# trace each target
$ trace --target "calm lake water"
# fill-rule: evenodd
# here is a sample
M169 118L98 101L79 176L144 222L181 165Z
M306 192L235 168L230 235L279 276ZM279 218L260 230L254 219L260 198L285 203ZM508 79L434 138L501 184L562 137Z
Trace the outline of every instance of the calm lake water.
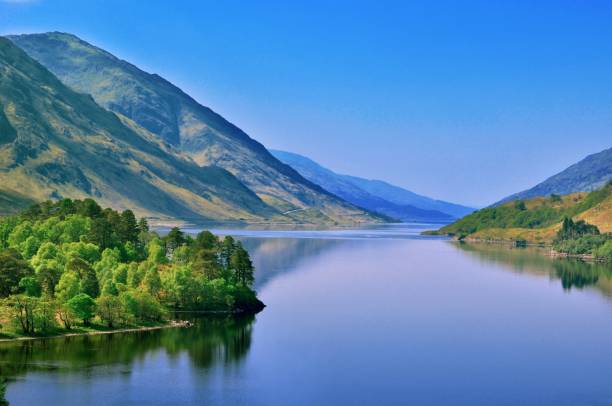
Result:
M528 249L511 249L488 245L467 245L436 238L419 237L422 226L397 225L363 230L289 232L234 230L252 254L257 270L256 286L267 308L255 317L233 317L198 318L194 328L0 345L0 374L11 377L6 396L12 405L60 404L113 405L150 404L340 405L415 404L501 405L505 404L612 405L612 269L578 262L550 259Z

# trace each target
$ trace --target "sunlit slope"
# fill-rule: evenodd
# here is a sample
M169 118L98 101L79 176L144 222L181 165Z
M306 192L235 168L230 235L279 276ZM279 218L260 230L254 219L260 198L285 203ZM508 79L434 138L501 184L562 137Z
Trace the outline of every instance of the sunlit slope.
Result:
M0 37L0 188L2 196L23 197L16 206L24 204L23 199L33 201L64 197L78 198L93 197L104 205L119 209L131 208L141 215L199 220L246 220L259 221L274 218L279 213L266 204L226 170L216 167L201 167L175 153L171 147L150 139L128 127L114 114L97 105L91 96L75 92L63 84L50 72L7 39Z
M298 222L338 222L343 223L381 221L378 217L342 200L307 180L290 167L277 160L259 143L251 138L239 128L209 108L201 105L180 89L158 75L150 74L123 60L72 35L57 32L53 33L11 36L10 39L61 79L65 83L80 92L91 94L98 104L131 120L168 144L188 155L201 166L214 165L228 170L269 205Z
M467 238L485 240L525 240L531 242L549 242L554 239L564 217L570 217L576 220L583 220L598 227L601 232L612 232L612 184L608 184L602 188L589 193L575 193L561 196L539 197L532 199L511 201L499 206L482 209L451 224L441 228L437 233L449 235L460 238Z

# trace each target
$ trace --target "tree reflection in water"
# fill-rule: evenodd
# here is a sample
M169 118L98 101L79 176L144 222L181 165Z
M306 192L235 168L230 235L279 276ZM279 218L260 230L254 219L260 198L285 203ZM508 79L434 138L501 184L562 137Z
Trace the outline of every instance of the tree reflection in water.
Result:
M548 275L552 278L560 280L562 288L569 291L573 288L580 289L591 286L595 287L607 296L612 296L612 264L606 263L592 263L574 259L547 257L545 249L509 247L497 244L475 243L457 243L456 246L462 250L476 256L480 259L509 266L515 272L542 275Z
M128 376L133 364L160 350L164 351L168 357L176 359L183 354L187 354L191 363L198 368L208 368L221 364L226 365L239 363L249 351L251 345L252 325L256 317L252 315L208 316L190 318L194 325L190 328L175 328L141 332L63 338L5 343L0 344L0 377L11 379L28 372L39 372L97 374L96 368L115 369Z

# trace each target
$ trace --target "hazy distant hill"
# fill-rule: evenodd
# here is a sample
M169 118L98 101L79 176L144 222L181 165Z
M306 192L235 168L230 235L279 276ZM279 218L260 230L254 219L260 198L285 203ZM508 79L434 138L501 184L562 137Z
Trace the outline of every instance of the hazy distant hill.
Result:
M289 152L272 150L272 153L279 159L292 167L309 180L320 185L327 190L354 204L404 221L415 220L446 221L460 217L473 211L474 209L454 204L431 199L381 181L364 179L350 176L337 174L330 170L303 156Z
M101 49L91 45L73 35L55 32L51 33L10 36L11 40L56 75L66 84L80 92L91 94L98 104L125 117L189 156L200 165L215 165L228 170L269 205L297 221L318 222L333 221L337 222L374 221L370 214L341 200L305 179L292 169L278 161L259 143L252 139L240 129L210 109L199 104L180 89L158 75L147 73Z
M562 195L577 192L591 191L604 185L607 181L612 180L612 147L601 152L594 154L588 156L582 160L530 189L515 194L501 200L498 204L511 200L524 199L539 196L548 196L552 194Z
M201 167L161 143L143 129L128 121L123 122L115 114L104 109L95 103L91 96L78 93L67 87L50 72L7 39L0 37L0 207L4 213L32 202L61 197L81 198L93 197L104 205L120 209L131 208L141 215L178 217L188 219L233 219L262 220L279 216L278 211L267 205L230 173L218 167Z

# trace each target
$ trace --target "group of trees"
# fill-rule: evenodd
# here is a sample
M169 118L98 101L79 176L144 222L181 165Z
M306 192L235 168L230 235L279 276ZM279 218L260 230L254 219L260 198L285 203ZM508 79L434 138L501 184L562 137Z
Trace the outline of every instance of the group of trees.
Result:
M587 223L583 220L574 221L567 217L563 220L561 229L558 232L555 240L553 243L553 247L556 251L572 255L592 255L597 258L605 260L612 260L612 233L608 233L602 234L596 226Z
M47 202L33 206L18 216L0 219L0 297L2 301L0 320L10 323L24 334L46 333L60 326L69 330L77 323L87 326L94 320L111 327L163 320L169 308L197 310L236 311L259 311L263 306L252 289L254 270L248 253L239 242L230 237L221 240L206 230L194 238L175 228L163 237L151 231L145 219L138 221L130 210L119 212L109 209L102 209L93 199L77 200L64 199L56 202Z

